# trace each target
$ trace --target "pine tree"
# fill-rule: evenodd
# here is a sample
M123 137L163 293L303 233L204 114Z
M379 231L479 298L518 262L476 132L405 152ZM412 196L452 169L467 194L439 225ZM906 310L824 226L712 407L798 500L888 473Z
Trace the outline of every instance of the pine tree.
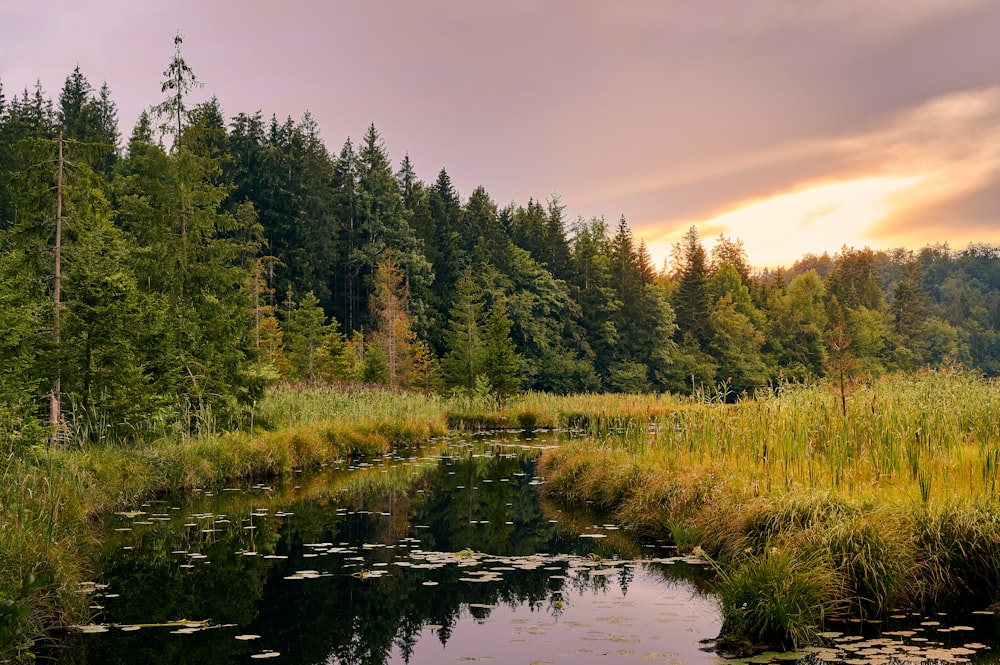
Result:
M208 413L218 419L235 418L262 393L268 382L268 374L259 372L253 299L244 286L249 278L250 258L260 250L253 230L241 225L257 223L254 215L235 215L222 211L229 190L218 183L222 158L193 152L209 128L185 124L190 120L184 95L197 83L193 73L180 56L180 38L174 40L177 48L162 88L171 95L155 109L163 122L161 127L172 140L170 154L145 140L149 134L143 126L137 127L114 184L121 226L137 246L133 262L142 292L161 300L162 327L146 340L147 360L162 395L172 396L175 408L204 416L195 424L206 425Z
M474 389L477 375L481 372L483 338L483 292L476 283L470 270L466 270L456 287L456 292L445 337L448 351L443 360L444 379L448 385L470 391Z
M705 250L700 241L696 227L692 226L686 233L683 239L675 248L675 258L678 276L677 284L672 297L672 304L676 317L678 332L678 341L705 349L710 341L711 333L709 318L709 304L707 288L708 269Z
M598 374L606 376L617 352L619 334L615 319L617 312L622 305L612 284L611 255L606 223L603 218L594 218L587 222L581 219L574 225L571 249L572 295L581 308L580 324L584 331L583 349L594 365Z
M291 367L291 377L305 379L311 382L316 381L320 373L319 351L323 346L331 329L317 298L311 291L306 293L298 303L294 302L290 290L285 301L286 316L284 342L287 357Z
M483 333L482 362L482 374L489 383L492 391L503 400L521 391L521 373L522 361L511 338L511 329L512 325L503 300L496 300L489 311L488 320Z
M378 264L384 261L386 253L391 250L394 254L393 261L400 269L408 290L423 293L433 280L433 270L408 222L407 215L382 139L372 124L367 131L358 155L358 197L357 201L358 229L358 242L349 258L356 266L361 277L369 278L368 289L374 289L374 273Z

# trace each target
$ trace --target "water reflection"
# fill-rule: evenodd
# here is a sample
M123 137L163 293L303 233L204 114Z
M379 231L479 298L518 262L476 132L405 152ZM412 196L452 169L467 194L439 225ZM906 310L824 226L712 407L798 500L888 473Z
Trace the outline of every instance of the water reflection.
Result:
M572 511L540 499L535 460L548 439L528 440L516 435L497 434L487 437L444 439L423 456L355 460L318 473L298 475L279 484L221 488L155 501L109 519L93 557L100 572L88 589L96 619L86 632L71 633L58 659L68 663L249 663L268 658L276 663L345 664L493 662L498 663L752 663L784 662L870 664L909 662L996 662L998 619L992 610L954 616L902 613L877 624L833 624L822 647L798 654L761 653L747 660L724 659L699 642L715 637L721 625L715 601L704 592L708 573L703 562L678 555L668 544L639 543L630 532L585 511Z
M277 485L222 489L148 504L109 521L98 557L100 587L91 590L96 623L108 627L107 632L72 634L63 662L184 663L254 662L263 658L288 663L561 662L614 658L616 662L714 662L718 657L699 650L698 639L714 637L720 624L713 600L695 591L704 567L665 548L649 551L616 526L586 515L565 513L539 500L535 441L441 441L441 453L425 458L387 458L347 465ZM641 563L634 561L640 554L659 558Z

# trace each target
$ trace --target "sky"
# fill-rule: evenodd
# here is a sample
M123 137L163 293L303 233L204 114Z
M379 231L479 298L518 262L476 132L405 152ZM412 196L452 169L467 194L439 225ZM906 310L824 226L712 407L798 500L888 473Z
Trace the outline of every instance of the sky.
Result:
M993 0L620 0L94 0L0 0L0 82L7 97L39 82L53 100L76 65L96 88L108 82L126 138L141 111L162 100L160 85L180 32L183 55L204 86L191 101L217 97L227 117L246 111L299 119L306 110L315 117L326 145L335 155L349 136L357 143L370 123L378 129L395 164L408 154L420 179L432 183L445 167L463 198L481 184L500 205L559 197L570 220L603 215L613 229L622 214L660 266L682 234L694 224L708 244L719 235L742 241L753 266L789 265L806 253L836 252L843 247L914 248L945 241L957 250L972 242L1000 243L1000 2Z

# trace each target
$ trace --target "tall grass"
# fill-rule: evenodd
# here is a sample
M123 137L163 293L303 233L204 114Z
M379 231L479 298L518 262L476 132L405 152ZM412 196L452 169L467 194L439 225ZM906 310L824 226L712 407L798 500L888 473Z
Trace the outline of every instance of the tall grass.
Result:
M689 400L669 394L655 395L611 394L554 395L545 393L529 392L512 398L502 403L489 397L464 395L455 396L443 402L451 427L470 429L492 428L555 429L571 429L593 434L606 434L629 428L633 429L652 422L683 407Z
M649 531L670 531L680 545L701 545L728 574L720 576L724 599L731 585L746 584L747 575L735 573L745 568L762 580L758 593L771 593L766 573L779 562L766 560L774 549L790 557L780 565L796 572L799 561L821 562L837 583L816 587L828 590L825 606L857 616L876 616L900 604L927 605L972 598L985 604L1000 599L1000 512L996 492L1000 439L1000 384L960 371L940 371L888 377L854 391L844 417L836 391L825 385L784 387L732 405L710 403L684 406L619 436L599 433L544 455L542 463L552 493L574 500L589 500L618 511L623 518ZM738 621L727 613L727 628L778 641L799 641L816 617L802 613L803 626L793 627L770 620Z

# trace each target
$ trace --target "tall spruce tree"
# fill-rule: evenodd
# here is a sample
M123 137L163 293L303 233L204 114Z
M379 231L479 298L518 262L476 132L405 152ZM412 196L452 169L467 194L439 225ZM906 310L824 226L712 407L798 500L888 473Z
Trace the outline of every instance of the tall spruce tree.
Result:
M672 296L672 305L676 315L678 334L678 341L690 346L695 346L702 349L706 348L711 338L711 331L709 319L710 307L707 288L708 269L706 253L698 235L697 227L691 226L675 249L675 257L677 273L677 283Z
M456 286L456 291L445 336L448 351L443 360L444 378L448 386L468 390L475 389L476 377L480 374L482 361L484 294L473 276L471 269L467 269Z
M160 301L163 319L160 330L149 330L147 363L155 377L160 393L171 397L175 409L198 416L190 422L199 429L210 424L209 416L224 420L239 417L245 407L259 397L268 380L258 367L253 300L244 287L250 277L246 257L260 250L239 225L253 220L222 211L229 189L218 183L222 159L191 150L210 127L192 125L185 96L198 82L180 54L180 37L162 87L169 97L153 109L161 121L160 128L171 140L169 155L158 145L147 143L145 129L134 131L128 158L122 161L116 185L120 224L137 246L134 257L138 282L146 294Z

